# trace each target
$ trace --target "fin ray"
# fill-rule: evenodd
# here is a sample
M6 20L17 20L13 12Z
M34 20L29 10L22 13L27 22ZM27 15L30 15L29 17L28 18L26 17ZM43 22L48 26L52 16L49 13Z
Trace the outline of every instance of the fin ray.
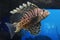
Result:
M40 23L38 23L34 25L27 30L29 30L31 34L35 35L39 33L40 31L40 25L41 27Z

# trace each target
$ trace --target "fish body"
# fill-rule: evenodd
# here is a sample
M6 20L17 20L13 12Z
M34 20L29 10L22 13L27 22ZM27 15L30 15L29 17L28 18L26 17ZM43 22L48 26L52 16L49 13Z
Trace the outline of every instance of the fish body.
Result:
M19 6L21 7L15 10L9 12L13 13L12 14L12 16L10 18L10 22L13 26L14 27L16 28L14 32L16 33L23 29L30 31L31 34L35 35L39 33L40 31L41 23L40 22L49 15L49 12L46 10L41 9L34 4L33 4L29 2L26 3L28 4L21 6ZM22 9L22 7L23 7L23 8ZM18 11L18 9L19 9L19 10ZM11 31L12 31L12 30L11 29Z

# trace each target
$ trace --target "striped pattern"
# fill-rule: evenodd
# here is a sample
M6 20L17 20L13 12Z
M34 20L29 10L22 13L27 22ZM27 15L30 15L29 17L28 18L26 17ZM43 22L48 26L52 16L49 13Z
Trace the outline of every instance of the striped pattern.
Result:
M46 10L41 9L39 8L35 5L28 2L26 3L29 5L23 4L24 8L23 9L21 5L20 8L21 9L17 8L20 10L16 11L15 9L15 13L11 16L10 20L13 24L16 23L16 31L14 32L18 32L22 29L25 29L30 31L31 34L35 34L39 33L40 30L39 30L41 26L40 22L41 22L42 19L46 18L49 14L50 13ZM13 23L13 21L14 21L14 22ZM17 23L17 21L18 21L18 22Z

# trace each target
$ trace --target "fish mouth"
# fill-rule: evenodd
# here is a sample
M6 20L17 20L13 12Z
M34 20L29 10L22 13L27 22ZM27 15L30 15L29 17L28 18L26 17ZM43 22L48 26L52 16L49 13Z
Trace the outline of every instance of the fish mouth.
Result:
M50 13L48 10L44 10L43 8L43 15L42 13L43 18L46 18Z

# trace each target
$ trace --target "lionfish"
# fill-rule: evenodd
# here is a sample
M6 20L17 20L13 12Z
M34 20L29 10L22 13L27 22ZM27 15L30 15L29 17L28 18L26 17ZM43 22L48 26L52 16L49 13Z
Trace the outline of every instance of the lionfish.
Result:
M36 5L30 2L27 2L27 4L23 3L23 4L19 6L19 8L14 9L11 11L9 12L12 14L10 18L10 23L6 23L6 24L8 27L10 31L10 32L12 36L13 31L11 31L14 29L15 28L14 32L15 33L16 33L23 29L28 30L31 34L35 35L39 33L40 32L41 24L40 22L49 15L49 12L47 10L41 9ZM14 27L13 29L12 27L13 27ZM11 26L11 25L12 25L13 26ZM11 30L11 29L12 29L12 30Z

